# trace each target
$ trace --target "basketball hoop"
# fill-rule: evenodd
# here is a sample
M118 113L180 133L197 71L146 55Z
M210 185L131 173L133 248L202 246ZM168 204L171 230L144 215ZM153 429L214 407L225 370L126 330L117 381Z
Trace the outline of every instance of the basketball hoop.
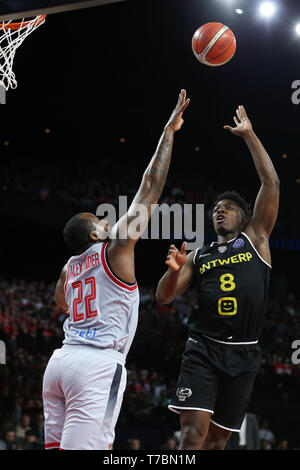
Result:
M15 55L17 49L29 35L45 22L46 15L40 15L31 20L26 20L24 19L19 22L15 22L9 21L0 23L0 84L7 90L10 88L15 89L17 86L17 82L13 70L13 63Z

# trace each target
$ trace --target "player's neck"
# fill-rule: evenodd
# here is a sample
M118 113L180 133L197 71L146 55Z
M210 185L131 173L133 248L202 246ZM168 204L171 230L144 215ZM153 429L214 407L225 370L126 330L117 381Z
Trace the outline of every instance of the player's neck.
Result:
M217 238L217 243L219 244L228 242L235 239L238 235L238 233L229 233L225 235L218 235Z
M100 243L106 240L98 240L94 242L90 242L86 244L83 248L76 253L76 256L81 255L83 253L92 246L98 243Z

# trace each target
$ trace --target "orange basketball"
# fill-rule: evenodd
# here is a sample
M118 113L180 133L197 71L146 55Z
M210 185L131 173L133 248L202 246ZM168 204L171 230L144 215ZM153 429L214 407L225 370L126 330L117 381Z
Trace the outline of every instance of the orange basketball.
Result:
M192 43L192 48L196 57L200 62L209 66L221 66L231 60L235 53L236 49L236 39L234 34L228 27L221 23L211 22L203 25L196 30L193 36Z

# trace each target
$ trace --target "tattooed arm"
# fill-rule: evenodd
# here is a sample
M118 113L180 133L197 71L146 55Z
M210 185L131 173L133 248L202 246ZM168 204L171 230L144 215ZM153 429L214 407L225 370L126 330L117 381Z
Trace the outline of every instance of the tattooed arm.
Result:
M131 265L129 272L134 273L134 268L133 249L135 244L142 235L162 193L166 181L171 159L174 137L174 133L181 129L183 122L182 116L190 101L186 96L186 90L181 90L177 104L169 120L164 129L155 152L150 162L143 175L141 184L131 204L127 213L114 225L111 231L110 240L108 248L108 257L114 271L117 275L121 272L120 277L126 281L125 277L132 278L126 282L133 282L134 275L126 275L124 264ZM128 252L130 256L128 260Z

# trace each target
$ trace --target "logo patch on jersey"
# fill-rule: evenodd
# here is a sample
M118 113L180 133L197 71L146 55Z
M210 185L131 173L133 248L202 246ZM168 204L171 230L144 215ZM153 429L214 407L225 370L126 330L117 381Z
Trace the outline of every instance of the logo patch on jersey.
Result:
M227 246L220 246L219 248L218 246L218 250L220 253L224 253L227 249Z
M183 387L181 387L177 389L176 394L179 400L179 401L183 402L184 401L192 395L192 390L189 388Z
M239 238L233 243L232 247L236 249L239 248L243 247L245 245L245 241L241 238Z
M231 316L236 315L237 311L237 302L236 298L232 297L223 297L218 300L218 311L219 315L226 316Z

